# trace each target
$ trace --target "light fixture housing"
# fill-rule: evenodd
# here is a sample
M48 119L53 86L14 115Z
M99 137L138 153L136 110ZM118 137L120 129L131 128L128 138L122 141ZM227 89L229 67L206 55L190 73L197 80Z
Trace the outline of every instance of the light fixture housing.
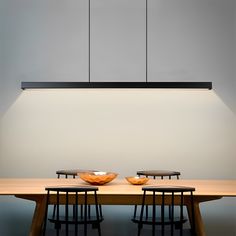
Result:
M24 89L74 89L99 88L103 89L107 88L110 89L114 88L130 89L134 88L145 89L153 88L168 89L212 89L212 82L21 82L21 88Z
M95 88L108 89L117 88L126 89L126 88L130 89L134 88L145 89L151 89L155 88L164 89L212 89L212 82L21 82L21 88L24 89L78 89Z
M90 89L96 88L105 89L120 89L138 89L192 89L212 89L212 82L21 82L21 87L23 90L26 89Z

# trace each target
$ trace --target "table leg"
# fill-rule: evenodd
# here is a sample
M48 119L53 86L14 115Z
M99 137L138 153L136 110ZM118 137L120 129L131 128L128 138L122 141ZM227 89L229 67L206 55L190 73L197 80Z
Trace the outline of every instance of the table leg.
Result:
M206 236L205 229L204 230L204 225L200 211L200 206L198 205L202 202L204 202L221 199L223 197L221 196L194 196L194 209L195 227L196 235L199 236ZM187 199L186 204L187 209L190 222L190 223L192 227L192 213L191 198Z
M46 195L31 195L33 196L27 195L16 195L16 197L29 200L35 201L36 204L33 217L31 226L29 236L40 236L42 233L42 229L44 221L45 214L46 208Z
M44 221L46 206L46 197L43 197L36 201L36 204L34 214L30 231L30 236L40 236L41 234Z
M194 201L194 211L195 227L196 235L199 236L206 236L206 235L203 222L200 211L199 202ZM190 222L191 226L193 226L192 212L192 208L191 204L187 204L187 209Z

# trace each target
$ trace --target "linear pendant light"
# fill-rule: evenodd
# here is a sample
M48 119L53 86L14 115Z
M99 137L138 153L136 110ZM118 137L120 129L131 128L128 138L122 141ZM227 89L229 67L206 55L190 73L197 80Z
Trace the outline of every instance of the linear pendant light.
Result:
M148 0L146 0L146 14L145 18L146 22L145 28L146 38L146 51L145 56L146 64L145 62L146 75L145 82L91 82L90 77L91 65L90 67L91 62L90 58L91 54L90 45L91 44L90 29L91 24L90 21L90 13L91 9L90 0L88 0L88 82L21 82L21 89L70 89L75 88L79 89L94 88L107 88L105 89L120 88L124 89L127 88L131 89L133 88L146 89L150 88L151 89L157 88L164 89L212 89L212 82L148 82Z
M73 89L100 88L108 89L117 88L126 89L124 88L130 89L134 88L145 89L152 89L156 88L165 89L212 89L212 83L210 82L23 82L21 83L21 87L24 91L24 89Z

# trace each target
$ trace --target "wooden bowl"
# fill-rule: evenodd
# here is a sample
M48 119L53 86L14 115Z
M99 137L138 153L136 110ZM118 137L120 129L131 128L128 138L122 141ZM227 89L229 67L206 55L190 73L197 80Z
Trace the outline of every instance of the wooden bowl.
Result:
M110 182L116 178L118 174L113 172L105 172L98 171L94 172L88 172L78 173L78 174L82 180L93 185L103 185Z
M129 177L125 177L128 182L134 185L142 185L147 183L149 179L150 178L144 177L135 176L131 176Z

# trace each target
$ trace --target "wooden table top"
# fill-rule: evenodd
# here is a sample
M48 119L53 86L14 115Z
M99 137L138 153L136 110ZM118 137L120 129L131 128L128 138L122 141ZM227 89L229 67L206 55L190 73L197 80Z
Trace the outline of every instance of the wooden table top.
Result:
M125 179L116 179L111 182L105 185L99 186L98 194L109 195L142 195L142 186L161 185L166 185L185 186L194 187L196 190L193 195L204 196L229 196L236 197L236 180L187 180L183 179L179 180L156 180L150 179L146 185L132 185L128 183ZM13 179L9 178L0 178L0 195L17 195L46 194L45 187L54 186L73 186L78 185L83 186L90 185L78 178L74 179L59 179L27 178L23 179L17 178Z

